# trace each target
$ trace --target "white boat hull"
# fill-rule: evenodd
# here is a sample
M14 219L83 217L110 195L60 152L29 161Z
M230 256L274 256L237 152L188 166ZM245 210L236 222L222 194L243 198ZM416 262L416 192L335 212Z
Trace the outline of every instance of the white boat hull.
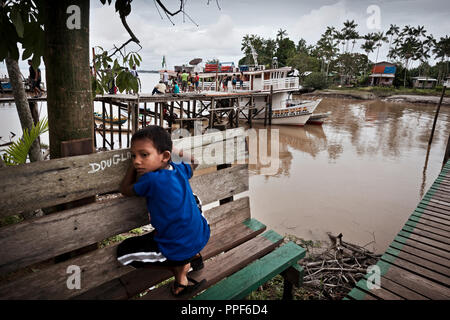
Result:
M288 107L277 109L272 110L272 119L271 123L275 125L285 125L300 126L304 126L314 111L321 101L320 99L313 101L308 101ZM257 117L251 120L257 123L264 122L264 116L258 115Z

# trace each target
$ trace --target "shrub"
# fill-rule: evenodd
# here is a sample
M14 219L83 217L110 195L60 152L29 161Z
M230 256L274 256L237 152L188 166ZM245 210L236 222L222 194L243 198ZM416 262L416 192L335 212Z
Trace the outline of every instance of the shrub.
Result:
M327 77L323 74L319 72L313 72L308 76L304 79L303 84L304 87L318 89L324 89L328 87L328 84Z

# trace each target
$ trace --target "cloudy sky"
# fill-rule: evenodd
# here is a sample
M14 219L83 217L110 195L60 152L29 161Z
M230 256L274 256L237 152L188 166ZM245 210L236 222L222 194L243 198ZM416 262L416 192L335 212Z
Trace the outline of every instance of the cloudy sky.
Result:
M186 0L185 10L195 23L182 14L172 18L174 26L162 12L157 11L154 0L133 0L132 5L132 12L127 20L143 46L140 53L144 60L141 69L159 69L164 54L169 67L189 62L193 58L199 57L205 60L213 58L237 63L242 56L240 48L242 37L246 34L256 34L266 38L276 39L277 30L281 28L287 30L288 35L296 44L300 38L305 39L308 45L315 44L328 25L341 29L345 20L354 20L358 25L357 29L360 34L378 31L387 31L391 23L401 26L409 24L413 26L424 25L426 30L437 38L450 33L450 0L374 0L370 1L362 0L307 0L219 0L220 10L214 0L191 0ZM128 40L128 36L112 6L102 6L100 1L91 0L91 36L90 40L91 46L100 45L107 50ZM167 7L175 12L179 6L180 0L166 0ZM386 59L388 45L381 51L378 61ZM130 46L128 50L135 50L137 46Z

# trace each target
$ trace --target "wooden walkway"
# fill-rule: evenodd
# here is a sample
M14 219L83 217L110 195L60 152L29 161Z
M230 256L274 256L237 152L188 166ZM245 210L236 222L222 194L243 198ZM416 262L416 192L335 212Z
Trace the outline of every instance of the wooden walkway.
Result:
M440 174L423 198L402 229L397 235L377 264L381 272L380 289L370 288L376 282L372 281L368 283L367 279L373 279L373 273L366 275L347 296L345 300L375 300L379 299L388 300L401 300L405 299L422 300L434 299L443 300L450 300L450 159L443 168Z

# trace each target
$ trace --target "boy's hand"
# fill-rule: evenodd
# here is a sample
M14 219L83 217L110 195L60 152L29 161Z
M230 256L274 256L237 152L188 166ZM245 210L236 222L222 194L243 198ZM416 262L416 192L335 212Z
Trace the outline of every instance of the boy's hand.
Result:
M136 180L137 176L137 172L132 163L129 165L127 172L121 183L119 190L123 195L128 196L134 196L137 194L135 194L133 186Z
M175 155L175 160L179 160L176 158L180 158L180 160L190 164L193 172L199 165L198 161L191 155L187 154L184 157L184 153L183 149L179 149L173 148L172 151L172 156Z

